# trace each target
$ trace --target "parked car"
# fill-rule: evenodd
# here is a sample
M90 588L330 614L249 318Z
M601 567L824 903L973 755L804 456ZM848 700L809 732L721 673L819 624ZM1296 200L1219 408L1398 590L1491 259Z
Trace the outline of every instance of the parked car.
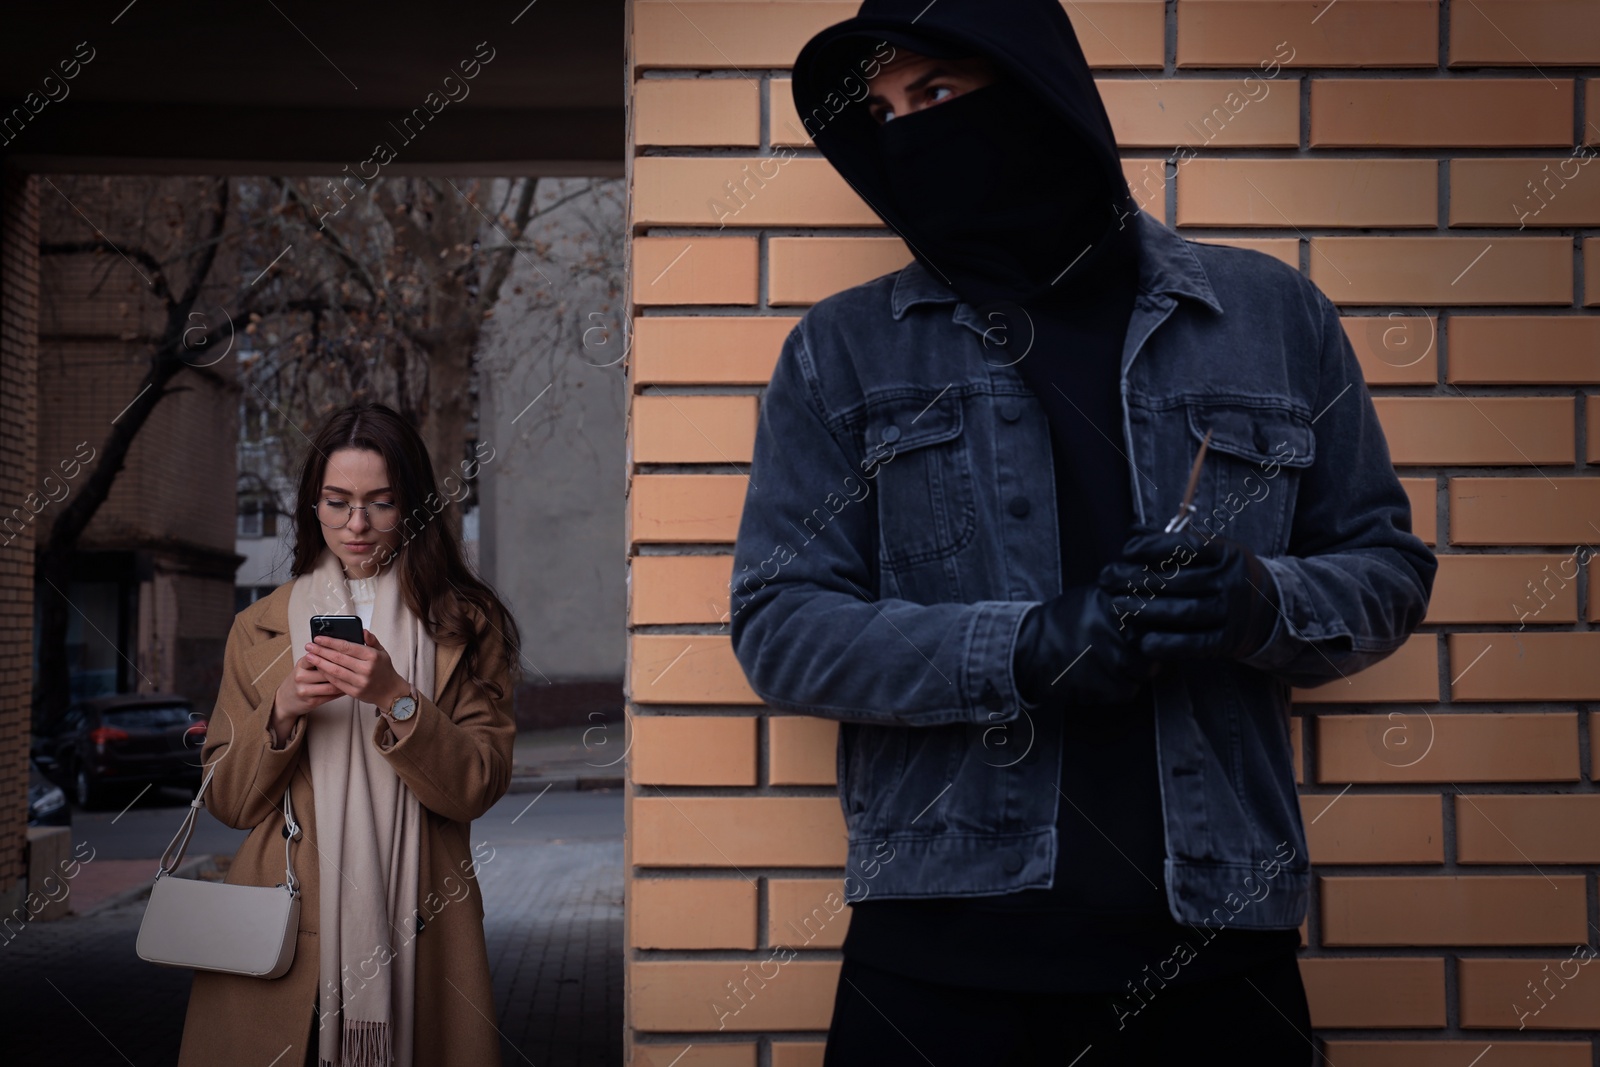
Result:
M186 698L173 694L119 694L80 701L71 705L50 734L36 738L31 749L35 761L52 780L68 791L79 806L87 810L98 808L123 787L149 783L196 788L200 781L201 755L208 723Z
M29 807L28 826L71 826L71 809L63 790L45 777L36 764L30 762L28 797Z

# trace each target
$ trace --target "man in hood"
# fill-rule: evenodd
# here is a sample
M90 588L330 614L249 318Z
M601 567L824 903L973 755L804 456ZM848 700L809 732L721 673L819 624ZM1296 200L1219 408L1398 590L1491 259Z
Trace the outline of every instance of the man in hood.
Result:
M1138 209L1127 188L1109 121L1065 11L1053 0L867 0L857 17L817 33L796 58L792 86L799 118L818 149L908 247L915 263L816 304L788 338L765 397L734 563L731 637L752 688L772 707L840 719L840 794L851 836L845 895L853 905L825 1064L1046 1062L1169 1063L1204 1050L1243 1063L1310 1064L1314 1047L1296 958L1310 886L1287 733L1287 687L1340 679L1390 654L1422 619L1437 563L1410 530L1409 509L1333 305L1298 273L1259 253L1189 243Z

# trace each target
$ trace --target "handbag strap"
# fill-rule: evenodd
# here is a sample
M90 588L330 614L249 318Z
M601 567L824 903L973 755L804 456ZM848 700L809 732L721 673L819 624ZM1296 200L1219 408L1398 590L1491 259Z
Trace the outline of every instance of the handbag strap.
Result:
M182 861L195 827L198 812L203 803L203 797L220 759L209 766L202 783L177 833L162 855L156 878L170 875ZM293 896L298 896L298 882L293 868L291 848L294 840L301 836L301 829L293 814L290 786L285 786L282 804L285 829L285 850L286 878L282 885Z

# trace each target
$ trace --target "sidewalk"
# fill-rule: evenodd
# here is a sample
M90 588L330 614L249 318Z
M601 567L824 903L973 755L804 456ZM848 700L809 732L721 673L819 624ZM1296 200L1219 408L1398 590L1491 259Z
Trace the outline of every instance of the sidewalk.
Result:
M624 722L616 722L518 733L515 744L512 779L507 793L533 793L622 788L624 779L623 742ZM83 866L80 875L74 879L70 898L72 915L83 916L146 898L160 857L145 860L101 860ZM226 864L228 856L189 855L176 873L184 877L219 878L218 863Z

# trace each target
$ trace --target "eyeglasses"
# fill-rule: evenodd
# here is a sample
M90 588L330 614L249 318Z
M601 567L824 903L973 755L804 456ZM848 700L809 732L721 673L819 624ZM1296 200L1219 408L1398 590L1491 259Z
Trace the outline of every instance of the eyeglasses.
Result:
M368 525L374 530L380 532L391 532L398 524L398 508L394 503L378 502L363 506L352 505L347 501L331 498L322 498L314 508L320 523L329 529L342 529L348 524L354 511L361 511Z

